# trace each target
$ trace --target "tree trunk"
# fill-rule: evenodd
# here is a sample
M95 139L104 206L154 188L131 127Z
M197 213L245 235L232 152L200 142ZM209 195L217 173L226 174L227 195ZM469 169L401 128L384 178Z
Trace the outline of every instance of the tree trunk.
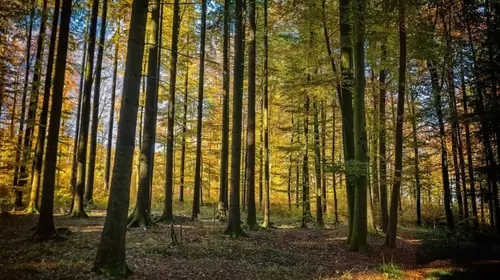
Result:
M87 38L90 22L88 14L86 20L86 25L84 35L84 42L82 59L81 63L80 78L78 98L77 112L76 116L75 129L75 133L73 147L72 165L71 172L71 178L70 185L72 197L72 200L70 208L70 214L74 206L74 199L76 188L76 182L78 161L77 157L78 153L78 144L80 129L81 108L82 104L83 90L85 78L84 71L85 73L87 50Z
M163 212L161 219L166 222L170 222L173 221L173 211L172 207L173 197L173 180L174 172L173 174L174 162L174 132L175 110L175 96L176 86L177 70L178 48L178 42L180 22L180 13L179 0L174 0L174 16L172 28L172 39L171 52L170 73L169 90L168 111L167 140L166 172L165 191L165 200Z
M109 118L108 127L108 136L107 143L106 156L104 186L106 191L109 191L110 183L110 172L113 134L114 118L115 105L116 93L117 75L118 67L119 39L120 35L120 26L121 22L118 22L118 28L116 32L116 38L114 58L113 69L113 75L111 97L110 114Z
M352 0L339 0L340 29L341 55L341 92L338 96L342 115L342 126L344 149L344 161L346 164L346 188L348 212L348 237L347 242L350 243L353 228L354 206L354 200L355 178L351 170L351 164L354 159L354 128L353 117L352 90L354 83L353 72L353 58L351 36L352 23L350 22L349 7Z
M433 61L427 60L428 66L431 76L433 96L434 96L434 104L438 119L439 125L440 134L441 152L441 165L443 180L444 204L448 228L452 231L454 228L454 220L453 213L451 207L451 195L449 178L448 169L448 165L445 130L443 119L442 107L441 102L441 97L437 72Z
M42 198L40 212L35 238L46 240L51 238L57 235L54 223L53 215L54 205L54 192L59 137L65 79L66 62L68 46L68 41L70 26L72 0L63 0L62 4L61 17L59 32L60 32L57 47L57 52L54 78L53 82L52 97L47 143L47 147L43 179Z
M264 155L264 178L265 176L264 185L264 220L262 226L265 228L270 225L270 162L269 139L269 94L268 85L269 87L268 78L269 78L268 55L269 50L268 45L268 0L264 0L264 96L263 121L264 143L263 153Z
M305 140L302 166L303 164L303 170L302 174L303 178L302 191L302 213L301 228L307 228L307 223L311 218L310 208L309 189L309 179L308 152L309 146L308 148L309 139L308 132L309 122L308 118L309 114L309 96L306 95L305 99L304 110L304 132L303 130Z
M91 128L90 145L89 160L87 176L87 187L85 191L85 202L91 206L93 203L93 197L94 183L95 171L96 157L98 124L99 120L99 112L100 92L102 65L103 56L105 40L107 19L107 0L103 0L102 5L102 10L99 42L96 66L95 81L93 97L92 119Z
M398 198L400 198L400 192L402 176L403 138L404 112L404 107L406 84L406 61L407 57L405 15L405 0L399 0L399 11L398 15L399 35L399 49L400 47L399 68L398 99L397 110L396 136L395 143L395 157L394 180L392 189L390 211L389 222L385 241L385 245L390 248L396 247L398 211Z
M106 275L125 275L130 272L125 259L125 240L127 224L127 214L129 205L130 183L133 164L134 145L136 129L141 73L144 49L148 0L134 0L132 4L132 11L129 34L129 42L127 46L127 55L120 113L116 146L117 152L115 158L106 218L94 265L94 270L105 272Z
M354 99L354 130L355 162L359 167L359 173L356 177L356 187L354 191L354 204L352 233L349 248L354 251L365 252L368 250L366 241L367 233L367 183L368 169L366 121L364 98L365 96L365 80L364 76L365 60L364 42L365 38L365 13L366 5L365 0L355 0L353 8L354 27L353 32L355 67L355 85L356 93Z
M55 0L54 12L51 30L51 34L49 46L49 51L46 70L44 90L42 109L40 116L38 136L33 167L33 175L31 192L29 204L25 212L29 213L38 212L39 191L40 189L42 169L43 157L45 147L45 143L47 120L50 95L51 91L53 66L57 35L59 14L60 4L60 0Z
M291 195L292 189L291 191L292 178L293 158L293 152L290 152L289 160L288 173L288 184L287 189L288 203L288 207L290 211L291 209L291 204L292 206L291 197L292 193ZM294 117L292 113L291 123L292 121L291 134L290 147L293 147L294 143Z
M90 102L93 80L94 53L96 42L97 17L98 15L99 0L92 0L92 9L90 21L89 39L87 55L87 60L85 72L85 81L82 99L81 117L77 159L78 159L76 183L76 188L71 216L77 218L87 217L84 208L84 201L85 181L87 157L87 151L88 135L90 116Z
M335 144L336 136L336 114L337 108L335 100L333 98L332 103L332 163L335 168L335 162L336 148ZM332 180L333 196L334 212L335 220L335 224L339 223L338 211L337 190L337 189L336 171L334 167L332 174Z
M322 195L322 189L321 166L321 154L319 124L318 118L319 112L317 101L313 101L314 119L314 140L315 162L316 189L316 226L320 227L324 226L323 218Z
M189 64L187 64L186 67L184 95L183 114L183 122L182 126L183 132L181 142L181 161L180 166L181 164L180 177L179 198L179 202L183 203L184 201L185 174L186 149L186 144L187 122L188 99L189 75Z
M47 19L47 0L43 0L42 14L39 33L37 41L37 46L35 60L35 68L33 74L30 97L28 108L28 113L26 121L26 126L24 134L23 150L22 161L19 168L19 180L18 182L19 186L24 187L28 182L28 172L27 167L32 158L32 145L36 123L36 119L40 87L41 83L42 69L44 49L44 43L46 27L45 27ZM18 206L17 200L15 205ZM22 206L22 200L20 206Z
M154 137L156 130L156 120L158 97L158 89L157 85L158 73L158 47L159 21L160 13L158 0L152 0L150 4L151 8L150 37L148 44L148 54L147 83L144 120L142 132L142 143L140 149L139 183L136 204L134 211L129 219L129 227L140 227L145 228L149 226L153 223L149 212L150 190L153 153L155 149L154 144Z
M198 113L197 122L196 151L196 161L194 179L193 203L192 214L191 220L196 220L198 215L200 211L201 171L202 139L203 103L204 85L205 52L206 21L207 5L207 0L202 0L201 22L200 47L199 79L198 92L198 104L197 109Z
M15 163L13 183L15 195L15 207L19 208L23 206L22 199L22 194L20 178L21 155L23 142L23 136L25 121L26 101L29 81L29 77L31 64L31 50L32 32L34 19L35 5L36 1L32 0L30 4L31 8L30 13L30 21L28 30L27 35L27 41L26 56L25 71L23 91L21 101L21 111L19 125L19 129L16 153L15 158Z
M243 45L244 36L243 21L243 11L242 0L235 0L235 19L234 60L234 66L233 111L232 148L231 171L231 186L229 212L228 222L227 227L224 233L234 237L239 236L244 236L245 234L241 228L240 221L240 202L239 198L240 192L241 143L242 121L242 106L243 84L243 77L244 67L243 62L244 58ZM265 1L265 9L267 5Z
M473 221L475 228L479 227L478 221L478 217L476 199L476 194L474 173L472 153L471 136L470 129L469 120L465 120L464 127L465 125L466 140L467 162L467 166L469 178L470 191L472 211L472 215ZM463 67L463 63L461 63L461 78L463 101L462 99L463 107L463 112L464 116L468 117L468 101L465 80L465 75ZM466 189L465 184L463 189Z
M321 101L321 164L321 170L322 186L321 190L322 196L322 207L323 215L327 215L327 181L326 174L324 171L325 167L326 153L326 121L325 106L324 101Z
M421 183L420 179L419 156L419 149L417 133L417 116L415 103L417 102L413 90L410 94L411 99L409 103L411 112L412 132L413 143L414 155L415 181L416 193L416 208L417 222L417 226L422 226L421 199Z
M248 51L249 55L248 62L248 109L247 132L247 152L246 173L247 177L246 181L247 185L247 218L246 223L249 228L253 228L257 226L255 203L255 125L255 115L256 75L256 4L254 0L251 0L248 4L250 35L249 33Z

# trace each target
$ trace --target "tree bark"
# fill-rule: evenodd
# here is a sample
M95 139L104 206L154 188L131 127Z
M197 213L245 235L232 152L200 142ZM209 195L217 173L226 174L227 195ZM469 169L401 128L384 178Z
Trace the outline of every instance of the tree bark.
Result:
M136 205L134 211L129 219L128 227L138 227L145 228L153 224L149 210L150 193L151 181L152 161L155 148L154 145L154 138L156 131L156 119L158 99L158 89L157 85L158 73L158 44L160 9L160 5L158 0L152 0L150 3L151 8L150 37L148 44L148 60L146 94L144 120L142 132L142 143L140 149L139 184L137 194Z
M419 147L417 133L417 120L416 105L415 107L416 99L413 91L410 94L411 101L410 99L410 106L412 122L412 136L413 140L414 160L415 176L416 198L416 208L417 222L417 226L422 226L421 199L421 188L419 160Z
M346 188L348 212L348 237L347 242L350 243L353 230L354 206L354 196L355 178L351 166L355 157L354 150L354 130L352 96L352 90L354 83L353 72L353 57L351 37L352 22L350 22L349 7L352 0L339 0L340 29L341 57L341 92L339 95L339 103L341 108L342 120L342 126L344 149L344 159L346 171Z
M264 158L264 178L265 176L264 185L264 220L262 226L265 228L270 225L270 162L269 139L269 89L268 91L269 84L268 80L269 78L268 55L269 51L268 42L268 0L264 0L264 98L263 122L264 142L264 146L263 150Z
M67 55L71 13L72 0L62 0L61 18L59 30L59 37L57 47L57 52L54 77L53 83L51 109L47 141L47 148L44 171L41 206L37 229L34 237L45 241L57 235L54 223L53 215L54 205L54 191L59 137L65 79L66 61Z
M407 53L405 17L405 11L406 9L405 0L399 0L398 22L399 28L399 74L398 93L397 116L396 130L395 149L395 156L394 179L392 190L391 199L389 222L385 241L385 245L390 248L396 247L398 211L398 204L400 196L400 192L402 176L403 138L404 112L404 106L406 86L406 65Z
M354 97L354 130L355 162L358 166L359 173L356 177L356 187L354 191L354 204L352 233L349 248L354 251L365 252L368 250L366 241L367 233L367 189L368 169L367 142L366 123L365 106L364 102L365 96L365 79L364 75L365 67L365 53L364 49L365 35L365 13L366 5L365 0L356 0L353 7L354 13L353 12L354 24L353 32L355 67L355 85L356 93Z
M437 71L434 65L434 62L430 60L427 60L428 66L431 76L433 96L434 96L434 104L438 119L440 133L441 153L441 165L443 180L444 202L445 212L447 221L447 225L450 230L454 230L454 220L453 213L451 207L451 195L449 178L448 169L448 164L445 133L441 101L441 96L440 91Z
M246 235L241 228L240 221L240 202L239 198L240 194L241 141L242 123L242 106L243 84L243 75L244 67L243 62L244 58L243 45L244 36L243 21L243 9L242 0L235 0L235 17L236 21L235 26L234 53L234 67L233 110L232 148L231 171L231 187L229 211L228 223L224 233L234 237ZM265 1L265 9L267 5Z
M322 203L322 209L323 215L327 215L327 181L326 174L324 170L325 169L326 153L326 121L325 106L325 102L321 100L321 177L322 181L321 185Z
M247 208L247 217L246 224L249 228L253 228L257 226L255 200L255 122L255 115L256 77L256 5L255 0L250 0L248 4L249 28L248 57L248 109L247 132L247 160L246 164L247 202L246 200Z
M19 188L22 187L20 180L20 175L21 157L23 141L23 135L25 122L26 108L26 102L28 89L30 69L31 65L31 50L32 32L34 19L35 5L36 2L33 0L30 3L31 8L30 11L30 15L29 26L27 34L27 44L26 53L25 72L24 81L23 92L21 100L21 111L19 125L19 129L16 153L15 158L15 163L13 183L15 195L15 207L19 208L23 206L22 199L22 190Z
M318 118L319 112L317 101L313 101L314 119L314 141L315 163L316 187L316 226L320 227L324 226L323 218L322 195L322 189L321 166L321 154L319 124Z
M180 22L180 15L179 0L175 0L173 4L177 3L174 7L174 16L172 28L172 39L171 52L170 73L169 90L168 111L167 140L166 172L165 191L165 200L163 212L161 219L164 221L169 222L173 221L173 211L172 207L173 201L173 184L174 152L174 132L175 110L175 96L177 72L178 48L178 42Z
M125 259L125 239L127 224L127 214L129 205L130 183L133 164L134 145L136 130L142 63L143 59L148 0L134 0L132 4L132 11L129 34L129 42L127 46L127 55L118 129L116 148L118 152L115 157L107 213L94 265L94 270L103 272L107 275L125 275L130 272Z
M56 0L54 6L54 11L51 32L45 79L44 91L42 109L39 122L40 123L39 128L35 156L33 164L33 175L31 192L29 204L25 212L29 213L38 212L39 191L40 189L42 170L43 157L45 146L46 133L47 119L49 106L50 94L52 83L52 76L57 35L60 4L60 0Z
M309 114L309 97L307 94L305 98L304 109L304 137L305 141L303 155L303 163L302 161L303 170L302 175L303 179L302 188L302 213L301 228L307 228L307 223L311 218L310 208L309 187L309 164L308 166L309 161L308 157L309 141L309 137L308 133L309 129L309 122L308 118Z
M204 83L205 54L206 26L207 0L202 0L202 6L200 44L199 82L198 89L198 105L197 109L198 113L197 121L196 154L196 163L195 167L193 201L192 215L191 219L195 221L200 213L201 168L202 146L202 137L203 105Z
M75 133L73 147L72 165L71 174L71 180L70 185L72 197L72 200L69 213L71 213L74 206L74 197L76 189L76 182L78 161L77 157L78 153L78 143L80 131L80 125L81 111L83 92L85 77L86 58L87 54L87 38L90 22L88 14L86 17L86 25L84 35L84 42L82 59L81 63L80 78L78 98L77 112L76 116L75 129Z
M93 97L92 120L91 126L90 145L89 160L87 176L87 187L85 191L85 202L89 205L93 205L93 199L94 183L96 159L97 139L99 116L100 91L102 68L102 64L105 40L107 19L107 0L103 0L102 5L102 10L99 40L98 52L96 66L95 81Z
M183 132L181 142L181 161L180 165L181 165L180 176L179 199L178 197L179 202L183 203L184 201L185 174L186 149L186 144L187 122L188 99L189 81L189 64L187 64L186 67L184 95L183 114L183 122L182 126Z
M90 103L93 80L94 53L96 42L97 19L98 15L99 0L92 0L92 9L90 21L89 39L87 55L87 60L85 72L85 81L82 99L81 117L77 159L78 160L77 169L76 186L72 211L70 216L77 218L87 217L84 208L85 174L86 174L88 134L90 117Z

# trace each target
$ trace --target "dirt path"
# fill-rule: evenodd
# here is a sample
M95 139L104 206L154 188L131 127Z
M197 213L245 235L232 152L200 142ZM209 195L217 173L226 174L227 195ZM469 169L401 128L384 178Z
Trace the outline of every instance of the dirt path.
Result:
M421 244L421 240L398 239L398 250L388 251L383 248L383 236L369 235L370 253L364 254L349 252L345 245L346 228L342 225L330 225L325 229L312 228L306 229L294 228L284 225L274 229L249 232L249 238L235 239L222 235L224 224L207 221L185 222L175 225L176 238L181 241L180 232L182 226L182 245L171 246L171 225L159 224L147 230L139 229L130 229L127 235L127 261L134 274L130 279L338 279L386 279L390 278L411 279L422 279L430 275L429 271L451 267L450 262L441 260L437 263L429 263L424 266L417 265L417 252ZM56 227L68 227L71 233L64 242L35 243L31 241L32 228L36 223L37 215L5 215L0 218L0 279L101 279L102 277L91 272L91 265L94 259L104 220L104 211L94 211L89 219L77 220L62 216L56 217ZM398 270L408 271L404 276L389 272L383 273L379 271L382 264L396 263Z

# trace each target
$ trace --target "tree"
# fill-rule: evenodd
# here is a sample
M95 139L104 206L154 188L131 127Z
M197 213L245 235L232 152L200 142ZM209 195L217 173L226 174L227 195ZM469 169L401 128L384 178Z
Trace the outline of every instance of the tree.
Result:
M229 36L229 27L230 21L229 16L230 0L224 0L223 21L223 92L222 125L222 132L220 168L220 181L218 209L218 213L217 213L219 220L223 219L226 215L226 211L228 206L228 169L229 147L229 104L230 84L229 63L230 65L229 56L229 45L230 41Z
M449 178L448 169L448 163L445 134L445 130L443 118L442 108L442 104L440 91L437 71L432 60L427 61L429 71L431 76L433 97L434 99L434 104L438 120L440 134L441 156L441 165L443 180L444 203L447 225L450 230L454 230L454 220L453 213L451 209L451 194Z
M192 216L192 220L196 220L198 215L200 212L200 193L201 177L202 137L203 105L204 83L205 54L206 26L207 0L202 0L202 16L201 21L200 44L200 61L199 78L198 105L197 109L198 113L197 121L196 154L196 163L195 167L193 201Z
M244 57L243 44L244 37L243 18L243 9L242 0L235 0L235 33L234 46L233 95L233 118L231 168L231 186L229 212L227 227L223 233L235 237L244 236L246 235L241 228L240 221L240 200L239 202L240 189L241 148L242 116L243 75L243 61Z
M249 26L250 30L248 46L248 107L247 132L247 151L246 172L247 194L246 198L247 210L247 218L246 223L249 228L253 228L257 225L255 203L255 125L255 115L256 77L256 5L255 0L250 0L248 9L249 17Z
M304 128L303 132L305 141L303 155L303 161L302 163L303 167L302 178L303 176L302 191L302 214L301 227L307 227L307 223L311 218L310 208L309 189L309 159L308 155L309 145L309 113L310 99L307 94L305 98L304 111L304 118L303 122L304 122L303 126Z
M93 204L94 188L95 167L97 143L97 127L99 123L99 102L101 87L102 62L106 37L106 18L108 14L108 0L103 0L102 4L101 25L99 29L99 44L97 52L97 58L95 74L94 94L92 104L92 123L90 131L90 142L89 163L87 175L87 187L85 190L85 195L84 199L87 204L91 205Z
M388 74L388 70L385 66L387 59L387 34L384 34L381 47L381 63L383 66L379 73L379 82L380 86L379 97L379 148L378 146L379 154L379 180L380 202L382 226L383 233L387 232L389 217L388 211L387 190L387 176L386 131L386 92L387 86L386 77ZM383 7L384 16L387 17L389 10L389 0L384 0ZM386 29L390 23L386 20Z
M359 166L355 169L359 172L356 176L356 186L355 190L352 232L349 247L351 250L363 252L368 250L366 241L367 233L367 180L368 172L367 168L368 164L367 149L366 117L365 112L365 78L364 80L365 58L364 42L365 36L365 13L366 5L365 0L355 0L353 8L354 27L353 32L355 67L355 85L356 93L354 97L354 134L355 156L355 164Z
M71 14L72 0L63 0L62 4L58 43L52 94L51 110L47 140L47 150L45 160L44 178L43 182L41 208L37 227L35 237L41 240L48 240L57 235L54 223L53 215L54 205L54 192L56 169L59 137L65 79L65 75Z
M322 195L322 187L321 168L322 170L321 163L321 154L319 126L319 122L318 118L319 112L317 101L313 101L314 119L314 144L315 158L316 192L316 226L320 227L324 226L323 218Z
M340 0L339 2L341 58L340 64L341 76L341 90L338 96L342 117L342 137L344 145L344 157L346 165L346 190L348 206L348 242L349 244L352 236L352 229L354 213L354 193L355 179L351 171L351 165L354 159L354 137L352 95L353 81L354 81L352 73L353 65L351 34L352 25L350 21L349 8L351 0Z
M154 146L155 141L154 137L156 130L156 120L158 97L158 89L157 85L158 73L158 40L159 30L158 26L160 14L159 7L159 0L152 0L151 5L151 14L150 26L151 30L148 48L148 67L146 96L145 105L144 124L142 132L142 142L140 150L140 158L139 183L135 208L129 220L129 227L149 227L152 223L149 210L151 180L152 172L151 166L155 147Z
M127 224L127 213L129 205L129 195L133 162L135 133L136 129L142 63L143 59L148 0L133 0L132 5L132 10L129 33L129 42L127 46L127 55L121 105L116 148L117 152L115 158L106 218L93 269L108 274L127 275L130 271L125 262L125 239Z
M74 199L76 188L77 166L78 144L80 129L80 123L82 102L84 81L84 74L86 65L87 45L87 38L90 22L88 13L86 19L86 25L84 35L84 42L82 59L81 63L80 78L79 86L78 101L76 117L76 124L74 141L73 146L73 155L72 160L71 179L70 186L73 199L71 204L70 213L71 213L74 206Z
M85 72L85 81L82 98L82 102L79 139L78 141L77 168L76 185L72 211L70 216L77 218L87 217L84 208L85 177L86 173L88 133L90 117L90 102L93 79L94 55L97 25L97 18L98 14L99 0L92 0L92 7L90 20L89 39L87 54L87 60Z
M38 211L39 192L40 188L42 171L43 156L45 147L45 140L50 93L52 85L52 76L57 36L58 22L59 18L60 0L56 0L54 4L54 11L51 32L45 79L44 91L42 109L39 122L40 123L39 128L36 147L35 156L33 164L33 174L31 194L29 204L26 210L26 212L30 213Z
M85 195L84 199L87 204L92 205L93 203L93 197L94 183L96 159L97 139L97 133L99 118L99 112L100 92L102 69L102 65L107 23L107 0L102 0L102 10L99 41L95 75L95 79L93 99L92 116L91 126L90 145L89 160L87 176L87 187L85 190Z
M19 208L23 206L22 199L22 189L19 187L22 187L20 170L21 162L20 163L23 141L23 135L25 122L26 108L26 103L29 80L30 69L31 65L31 47L33 24L34 20L35 5L35 1L33 0L30 3L30 13L29 26L27 29L27 38L26 57L25 68L24 81L23 92L21 100L21 111L19 125L19 130L16 149L15 162L14 174L13 183L15 194L15 207Z
M178 47L178 42L180 22L180 15L179 0L174 0L174 10L172 30L172 39L171 54L170 71L169 92L168 111L167 142L166 169L165 196L165 200L163 212L161 219L166 222L169 222L173 220L173 208L172 210L173 190L172 188L173 182L174 137L175 104L175 98L177 69Z
M270 220L270 162L269 139L269 77L268 54L269 50L268 43L268 1L264 0L264 87L263 122L264 144L263 150L264 162L264 220L262 226L265 228L269 226Z
M396 245L398 212L398 200L400 196L402 173L403 141L404 105L406 85L406 37L405 14L406 5L405 4L405 0L399 0L398 18L399 32L400 58L399 56L399 75L398 94L397 115L395 153L394 181L392 190L390 211L389 222L386 236L385 245L390 248L394 248Z
M184 202L184 197L185 177L185 173L186 151L186 144L187 122L188 101L189 79L189 63L187 63L186 68L184 93L183 106L183 121L182 125L181 156L181 168L179 194L179 202Z

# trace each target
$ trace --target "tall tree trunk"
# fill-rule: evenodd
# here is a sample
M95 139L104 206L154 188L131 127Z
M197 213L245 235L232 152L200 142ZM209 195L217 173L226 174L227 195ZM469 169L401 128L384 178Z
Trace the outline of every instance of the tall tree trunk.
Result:
M354 159L354 128L353 117L352 90L354 85L353 70L353 58L351 36L352 23L350 22L349 7L352 0L341 0L339 1L341 57L341 92L338 96L342 115L342 129L344 148L344 161L346 164L346 186L348 213L348 237L347 242L350 243L353 229L354 205L354 196L355 178L350 166Z
M336 146L335 144L336 136L336 114L337 108L335 100L333 98L332 103L332 163L335 167ZM337 187L336 172L334 167L332 174L333 201L334 207L335 224L339 224L338 210L337 189Z
M406 59L407 53L406 40L405 11L406 9L405 0L399 0L398 24L399 26L399 74L398 93L397 116L396 130L395 149L395 157L394 180L392 189L390 210L389 223L385 241L385 245L390 248L396 247L398 211L398 201L400 197L400 192L402 176L403 138L404 112L404 106L406 86Z
M321 166L321 153L320 140L319 123L318 119L319 111L317 101L313 101L314 119L314 141L315 163L316 187L316 226L320 227L324 226L323 218L322 195L322 189Z
M409 102L411 114L413 146L414 154L414 163L416 195L416 206L417 226L422 226L421 200L421 183L420 179L419 154L419 147L417 133L417 116L415 103L416 103L415 93L412 91L410 94L411 101Z
M379 108L378 110L379 102L379 92L377 92L375 80L375 74L372 69L371 74L372 90L373 100L372 123L370 153L371 166L370 171L371 171L372 193L375 206L379 206L380 202L380 197L379 182L378 175L379 177L378 164L379 161L378 156L378 137L379 129L378 125L379 119Z
M229 60L230 36L229 31L230 19L229 12L230 0L225 0L224 2L223 21L224 19L223 28L223 96L222 129L222 134L220 178L219 198L218 209L218 216L219 220L223 220L226 216L226 211L228 207L228 170L229 148L229 106L230 84L230 58Z
M140 149L139 183L135 209L129 220L129 227L139 227L146 228L152 224L149 208L151 180L150 180L152 168L151 168L154 150L154 137L156 130L156 120L158 97L158 89L157 85L158 73L158 41L159 29L160 5L158 0L152 0L150 4L151 8L151 16L150 27L151 31L148 46L148 55L147 84L145 105L144 124L142 131L142 143Z
M173 174L174 162L174 132L175 110L175 96L177 72L178 48L178 42L180 22L180 13L179 0L174 0L174 15L172 29L172 39L171 52L170 73L169 90L168 111L167 140L167 151L165 173L166 171L165 192L165 200L163 212L161 219L164 221L169 222L173 220L173 211L172 207L173 201L173 180L174 172Z
M90 22L88 13L86 19L86 25L84 35L84 42L82 59L81 64L80 76L79 91L78 96L76 120L75 125L75 131L73 147L72 165L71 172L71 176L70 187L72 196L72 200L70 208L71 213L74 206L74 197L76 189L76 182L78 161L77 157L78 153L78 143L80 131L80 127L81 109L82 104L83 90L85 78L85 73L87 50L87 38Z
M198 104L197 108L198 114L197 120L196 153L196 163L195 167L193 201L192 215L191 219L195 221L200 213L200 208L201 174L202 140L203 103L204 85L205 52L206 26L207 0L202 0L202 6L200 44L200 60L198 94Z
M43 57L44 51L45 27L47 19L47 0L43 0L42 14L39 33L37 41L37 46L35 60L35 68L33 74L30 97L28 108L28 113L26 121L26 126L24 134L23 151L22 161L19 170L19 186L25 186L28 182L28 165L32 159L32 145L36 123L36 119L41 81ZM18 206L17 200L15 205Z
M448 162L446 144L445 129L443 119L442 107L441 102L441 95L440 91L437 71L434 65L434 62L430 60L427 60L428 66L431 76L433 96L434 96L434 104L438 119L439 125L440 134L441 152L441 164L443 180L444 204L448 228L453 231L454 227L454 220L453 213L451 207L451 195L449 178L448 167Z
M29 204L26 210L29 213L37 212L38 210L39 193L41 180L43 157L45 147L46 131L49 102L52 83L52 76L56 43L58 26L60 4L60 0L56 0L54 6L54 11L51 32L49 47L49 51L46 70L42 110L40 115L38 136L33 167L33 175L31 192Z
M130 272L125 259L125 240L127 225L127 214L129 205L130 183L133 164L134 145L136 129L142 63L143 59L148 0L134 0L132 4L132 12L130 24L129 37L121 106L118 127L116 150L121 152L116 153L113 170L107 213L94 265L94 270L102 271L108 274L126 275Z
M181 151L181 161L180 166L181 164L180 176L179 199L178 197L179 202L183 203L184 201L185 174L186 149L186 144L187 122L188 99L189 83L189 62L186 66L185 82L184 86L185 86L184 90L183 119L182 128Z
M27 42L26 55L25 70L23 92L21 100L21 111L19 125L19 129L16 153L15 158L15 163L13 183L15 195L15 207L19 208L23 206L22 199L22 194L20 178L21 176L20 172L22 147L23 143L23 135L25 122L26 108L26 102L28 89L30 69L31 65L31 47L33 24L34 20L34 15L36 2L33 0L29 3L31 7L30 12L29 27L27 33Z
M326 174L324 170L325 169L326 155L326 122L325 105L325 101L321 101L321 164L321 170L322 186L321 190L322 196L322 207L323 215L327 215L327 181Z
M111 158L113 137L114 115L115 108L116 90L117 79L118 63L119 44L120 30L121 23L122 22L118 21L116 35L115 51L114 55L113 72L111 98L110 113L108 125L108 135L107 139L106 160L105 166L104 187L107 192L110 186L110 174Z
M69 32L70 26L72 0L63 0L62 4L61 17L59 32L60 32L57 47L57 52L53 84L49 126L47 141L47 150L45 160L45 165L43 179L42 198L39 218L37 227L35 237L42 240L46 240L58 235L57 234L54 223L53 215L54 205L54 191L56 170L61 117L62 111L63 95L65 80L66 60L67 56Z
M87 157L87 151L88 135L90 115L90 102L93 80L94 54L96 42L97 17L98 15L99 0L92 0L92 9L90 21L89 39L87 55L87 60L85 72L85 81L82 99L81 117L78 150L77 159L78 159L76 183L76 188L71 216L77 218L87 217L84 208L84 201L85 181Z
M248 4L249 20L249 27L250 31L249 34L248 51L249 55L248 62L248 109L247 132L247 154L246 171L247 177L246 181L247 185L247 218L246 223L249 228L253 228L257 226L255 202L255 128L256 124L255 117L255 113L256 79L256 5L255 0L250 0Z
M292 197L291 183L292 185L292 178L293 158L293 152L290 152L289 160L288 173L288 184L287 189L288 203L288 207L290 211L291 209L292 201L291 195ZM292 121L291 134L290 147L293 147L294 143L294 117L292 113L291 123Z
M367 233L367 193L368 171L366 120L364 99L365 95L365 80L364 76L365 66L365 53L364 49L365 31L365 13L366 5L365 0L356 0L353 7L354 13L354 25L353 32L355 67L355 85L356 93L354 99L354 133L355 155L355 162L359 165L360 173L356 177L356 187L354 193L354 204L352 233L349 248L356 251L363 252L368 250L366 241Z
M85 191L85 197L84 199L87 204L92 205L93 203L94 180L95 174L96 155L97 143L97 139L99 116L100 88L101 83L102 65L103 56L105 40L107 19L107 0L103 0L102 5L102 10L99 42L96 66L95 83L93 98L92 119L91 127L90 144L89 160L87 176L87 187Z
M386 90L387 88L386 77L388 73L388 69L384 68L379 71L379 82L380 86L379 99L379 123L378 127L379 131L379 182L381 217L382 225L382 229L385 234L387 232L389 217L388 211L387 178L387 169L386 136L386 100L387 94ZM385 66L387 58L387 35L384 35L381 48L381 64ZM389 9L389 0L384 0L383 4L384 14L386 17ZM387 29L389 24L387 21L386 25Z
M269 51L268 42L268 0L264 0L264 95L263 122L264 144L263 150L264 162L264 178L265 176L264 185L264 220L262 226L265 228L269 226L270 222L270 162L269 139L269 91L268 89L269 85L268 81L269 77L268 56Z
M235 26L234 53L234 67L233 110L232 149L231 172L231 186L229 212L227 227L223 233L233 236L241 236L245 234L241 228L240 221L240 203L239 199L240 191L241 143L242 121L242 106L243 84L243 77L244 67L243 62L244 58L243 45L244 36L243 21L243 9L242 0L235 0L235 17L236 21Z
M304 111L304 137L305 141L303 155L303 161L302 163L303 167L302 178L303 176L302 191L302 214L301 227L307 227L307 223L311 218L310 208L309 189L309 167L308 163L309 161L308 157L309 143L309 137L308 133L309 129L309 118L308 120L309 112L309 97L307 94L305 98Z
M473 221L475 228L479 228L478 217L476 199L475 178L474 173L472 153L471 135L470 130L469 120L467 119L464 124L466 137L467 164L468 173L469 177L470 193L471 198L472 214ZM463 109L463 113L468 119L468 101L465 80L465 75L463 67L463 63L461 61L461 76L462 92L463 100L462 98ZM466 189L465 184L463 189Z

